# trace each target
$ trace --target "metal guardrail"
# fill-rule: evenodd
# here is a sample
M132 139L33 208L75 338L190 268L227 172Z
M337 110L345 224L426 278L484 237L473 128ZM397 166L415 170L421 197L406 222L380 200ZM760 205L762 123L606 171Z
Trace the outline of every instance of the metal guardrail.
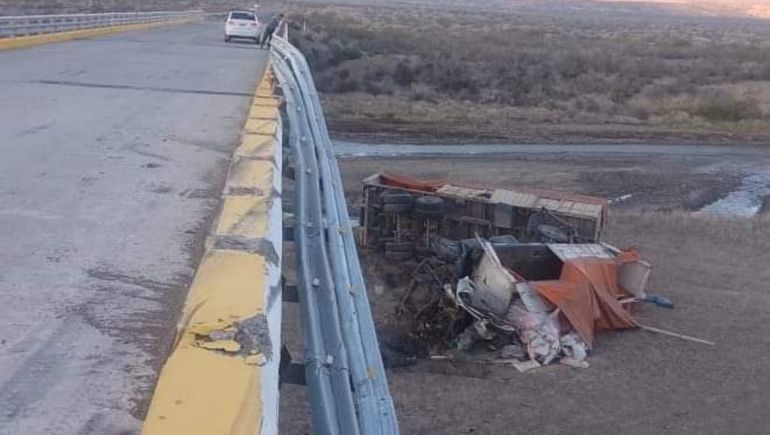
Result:
M393 402L390 395L342 186L340 173L323 116L318 94L305 58L279 31L274 35L271 52L274 69L286 100L291 160L295 170L296 207L294 236L297 253L298 284L305 350L305 363L314 434L366 434L397 435L399 431Z
M203 15L203 11L196 10L188 11L169 11L147 12L113 13L85 14L12 16L0 16L0 38L36 35L78 30L125 25L157 23L198 17Z

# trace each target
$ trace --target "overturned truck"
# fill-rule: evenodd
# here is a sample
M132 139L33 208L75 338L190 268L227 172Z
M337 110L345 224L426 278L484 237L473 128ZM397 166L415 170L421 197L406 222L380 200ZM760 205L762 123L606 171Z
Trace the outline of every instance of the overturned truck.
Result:
M363 231L362 242L392 260L420 259L399 309L400 314L409 313L412 333L426 341L452 342L462 350L476 339L491 340L494 335L503 339L499 343L507 348L517 344L526 349L524 358L534 365L546 364L560 357L581 364L594 343L594 334L602 330L632 328L637 326L632 314L633 303L646 299L645 289L651 268L634 250L621 250L600 241L607 217L608 201L601 198L532 189L492 189L440 182L431 182L380 172L364 180Z
M472 238L478 235L484 238L503 236L525 242L574 243L592 243L600 241L606 220L609 203L606 199L537 189L522 188L514 189L493 189L465 184L423 180L390 173L377 173L363 180L363 205L360 216L363 231L362 245L381 250L394 259L405 259L416 250L428 248L433 237L440 236L456 240Z

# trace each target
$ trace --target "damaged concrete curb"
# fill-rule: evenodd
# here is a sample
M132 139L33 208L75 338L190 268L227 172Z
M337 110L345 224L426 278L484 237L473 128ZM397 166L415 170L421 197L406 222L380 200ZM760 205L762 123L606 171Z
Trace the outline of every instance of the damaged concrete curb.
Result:
M273 96L273 71L269 65L257 88L239 146L234 153L222 198L222 207L206 245L206 250L193 281L179 322L175 347L161 372L143 429L143 435L170 434L190 435L261 434L277 434L279 361L275 351L280 345L281 308L280 281L282 246L281 168L274 163L282 161L282 131L277 98Z

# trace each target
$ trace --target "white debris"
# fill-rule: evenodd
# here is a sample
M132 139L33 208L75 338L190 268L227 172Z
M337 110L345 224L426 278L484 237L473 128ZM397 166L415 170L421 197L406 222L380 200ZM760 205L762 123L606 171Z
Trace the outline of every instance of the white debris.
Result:
M524 373L540 367L541 367L541 364L534 360L528 360L523 362L519 362L519 361L512 363L513 367L519 372Z
M575 368L582 368L584 369L589 367L589 363L587 361L583 360L578 360L574 358L570 357L562 357L559 362L564 365L566 365Z
M563 354L567 357L569 357L579 361L585 360L587 356L587 346L580 336L574 332L567 333L560 338L560 342Z
M584 341L573 331L562 336L558 309L550 311L546 302L532 285L525 281L519 281L508 270L503 267L491 244L485 240L478 239L484 250L484 254L472 277L464 277L458 281L455 293L450 287L446 288L447 293L457 304L473 316L476 322L463 333L458 343L458 348L466 349L479 339L488 340L488 325L507 332L515 333L521 341L530 360L538 364L546 365L560 357L566 357L581 363L587 356L588 348ZM501 306L508 300L505 310L501 311Z
M552 313L536 313L530 312L520 306L516 303L512 304L506 316L506 321L511 322L518 334L520 339L525 346L530 359L536 360L544 364L548 364L558 356L561 349L559 335L558 309Z

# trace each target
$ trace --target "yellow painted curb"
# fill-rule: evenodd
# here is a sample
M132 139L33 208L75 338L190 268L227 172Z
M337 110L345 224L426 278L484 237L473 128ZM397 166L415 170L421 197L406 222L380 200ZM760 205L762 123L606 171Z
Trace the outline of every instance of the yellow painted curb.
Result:
M249 118L252 119L260 119L271 120L275 119L278 113L278 106L253 106L250 113Z
M215 230L215 234L245 237L250 238L261 238L265 237L268 223L268 198L262 197L244 196L226 197L225 198L220 216Z
M280 350L280 262L282 235L282 212L280 202L281 127L276 97L255 97L243 131L242 142L235 152L223 194L221 211L207 243L207 249L190 288L179 326L175 348L161 372L142 432L145 435L277 435L279 354ZM273 82L269 66L255 93L266 93ZM271 100L272 104L257 104L257 100ZM269 132L253 134L249 130Z
M274 138L272 135L260 134L251 134L245 135L241 145L236 150L236 155L254 159L265 160L270 160L274 156L272 149Z
M236 323L264 312L263 295L254 289L263 287L266 280L266 260L259 255L229 250L211 250L204 256L190 291L184 313L185 328L173 353L165 365L143 430L144 434L190 435L241 434L256 434L261 420L261 402L259 390L259 365L264 363L264 355L237 354L243 349L234 339Z
M254 99L253 106L259 106L278 107L279 105L279 101L274 98L261 97L257 96L258 97Z
M229 191L239 195L244 190L251 191L255 193L262 194L269 193L272 186L270 182L273 176L272 172L274 165L271 161L261 160L255 160L239 159L232 164L226 186Z
M4 38L0 39L0 50L16 49L51 43L102 36L123 32L148 29L156 27L180 24L192 21L192 19L185 19L183 20L174 20L156 23L139 24L115 26L91 29L87 29L37 35L8 38Z
M252 118L250 117L246 124L245 128L245 132L249 134L260 134L273 135L276 133L276 129L277 125L274 121L266 119Z

